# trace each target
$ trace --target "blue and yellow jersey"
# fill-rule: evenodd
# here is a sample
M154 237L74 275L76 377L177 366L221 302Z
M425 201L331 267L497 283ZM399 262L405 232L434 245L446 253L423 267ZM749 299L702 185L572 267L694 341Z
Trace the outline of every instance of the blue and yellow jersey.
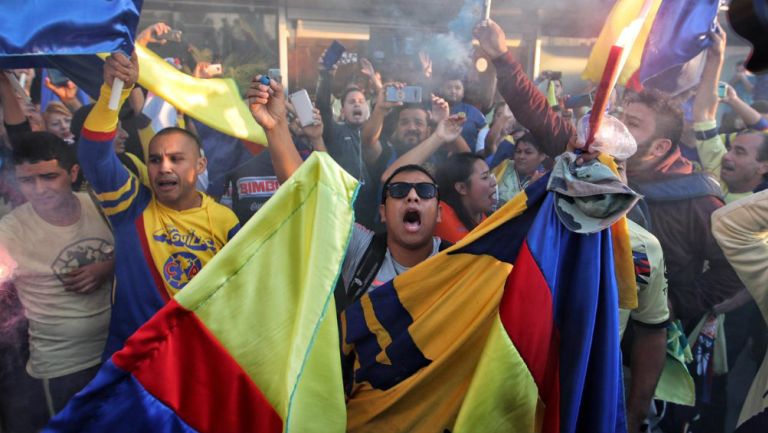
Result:
M123 346L125 340L187 284L236 233L239 228L238 220L232 211L203 194L201 207L179 211L164 206L155 199L151 189L123 166L114 151L112 144L117 124L117 112L107 109L110 88L102 87L101 97L87 119L78 146L79 160L86 178L92 186L113 227L116 246L116 261L115 270L117 281L113 302L110 332L104 354L105 359Z

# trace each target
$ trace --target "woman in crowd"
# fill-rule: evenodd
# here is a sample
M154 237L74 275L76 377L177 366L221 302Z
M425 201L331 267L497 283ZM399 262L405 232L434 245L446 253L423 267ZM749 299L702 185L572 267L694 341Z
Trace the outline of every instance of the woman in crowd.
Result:
M68 143L74 143L74 138L72 133L70 130L70 126L72 119L72 113L67 109L65 105L59 102L53 101L48 104L43 114L46 130L54 134Z
M440 204L441 220L436 227L435 235L451 242L457 242L473 229L494 209L496 202L496 181L484 159L480 155L469 153L461 153L452 155L444 162L438 166L436 176L441 198Z
M535 140L531 134L528 132L516 141L513 160L508 159L504 161L495 168L493 172L498 181L499 203L499 207L508 201L515 195L544 174L544 163L548 160L548 156L538 147Z

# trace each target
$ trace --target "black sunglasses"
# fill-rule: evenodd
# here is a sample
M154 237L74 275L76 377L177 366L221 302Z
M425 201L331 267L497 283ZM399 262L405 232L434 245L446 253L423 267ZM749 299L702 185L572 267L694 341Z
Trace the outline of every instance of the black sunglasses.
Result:
M399 182L395 182L387 185L384 191L389 193L389 196L395 199L400 199L406 197L409 193L411 189L415 189L418 196L422 199L431 199L436 197L438 192L438 188L436 184L425 182L417 183ZM382 203L386 200L386 195L382 194Z

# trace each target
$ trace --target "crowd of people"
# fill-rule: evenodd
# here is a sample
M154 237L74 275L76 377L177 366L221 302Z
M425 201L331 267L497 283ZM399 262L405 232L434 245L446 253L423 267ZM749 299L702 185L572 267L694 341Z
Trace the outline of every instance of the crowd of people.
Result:
M126 339L181 290L266 202L312 152L325 152L361 183L354 206L356 220L335 295L337 311L461 239L512 198L552 169L555 157L580 148L576 123L591 102L570 108L553 73L544 78L558 93L553 99L525 74L522 64L508 51L504 31L490 19L476 26L474 36L497 72L497 102L490 107L476 107L464 100L465 80L457 71L378 72L366 58L358 62L367 85L349 83L336 99L332 93L336 68L319 61L313 123L303 125L280 82L255 76L244 97L254 119L264 130L270 147L254 155L251 146L183 115L177 125L155 131L143 108L147 94L138 84L138 60L118 53L106 58L100 95L95 102L79 101L75 84L41 81L61 100L41 109L28 95L33 70L0 73L4 132L1 136L0 197L3 201L0 237L3 285L0 295L3 357L0 372L0 432L36 432L93 378L101 363L122 347ZM696 90L673 96L652 90L619 89L609 112L623 123L637 143L635 155L617 162L626 184L645 197L628 213L637 284L638 308L620 313L627 387L627 423L630 432L639 432L655 415L654 397L670 348L681 342L674 330L682 330L696 350L688 369L696 380L696 406L668 404L660 426L664 432L726 431L725 412L739 410L726 400L727 372L695 372L712 357L725 355L730 369L743 351L758 362L763 359L768 333L760 311L718 243L729 245L727 229L713 236L712 215L727 204L752 197L768 183L768 102L750 94L755 80L741 68L723 94L718 91L726 44L724 35L713 32L702 76ZM703 324L718 323L726 354L707 352L697 336ZM422 86L423 103L392 101L386 89L402 90L406 85ZM162 23L147 28L136 40L142 44L157 43L170 28ZM116 77L125 82L117 112L107 107ZM198 78L211 78L204 63L193 68ZM721 212L721 221L740 223L733 212ZM731 108L720 122L716 117L721 102ZM26 86L21 92L14 82L24 74ZM593 156L585 152L578 163L587 163Z

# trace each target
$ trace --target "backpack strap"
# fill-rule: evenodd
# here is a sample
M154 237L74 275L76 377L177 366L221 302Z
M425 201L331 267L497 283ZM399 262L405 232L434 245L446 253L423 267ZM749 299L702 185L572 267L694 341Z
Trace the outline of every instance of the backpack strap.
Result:
M722 199L722 191L719 183L710 175L700 172L667 180L630 185L633 189L644 196L646 201L651 202L661 202L676 201L707 196L713 196Z
M387 251L386 232L382 232L374 235L368 247L362 257L348 286L342 290L335 290L337 314L339 314L350 305L364 295L378 273L383 263ZM441 239L438 251L442 251L453 245L451 242ZM340 278L339 283L342 283Z
M363 255L348 286L340 290L336 289L336 307L339 314L363 295L374 279L381 267L387 251L386 232L375 234ZM338 283L343 284L341 277Z

